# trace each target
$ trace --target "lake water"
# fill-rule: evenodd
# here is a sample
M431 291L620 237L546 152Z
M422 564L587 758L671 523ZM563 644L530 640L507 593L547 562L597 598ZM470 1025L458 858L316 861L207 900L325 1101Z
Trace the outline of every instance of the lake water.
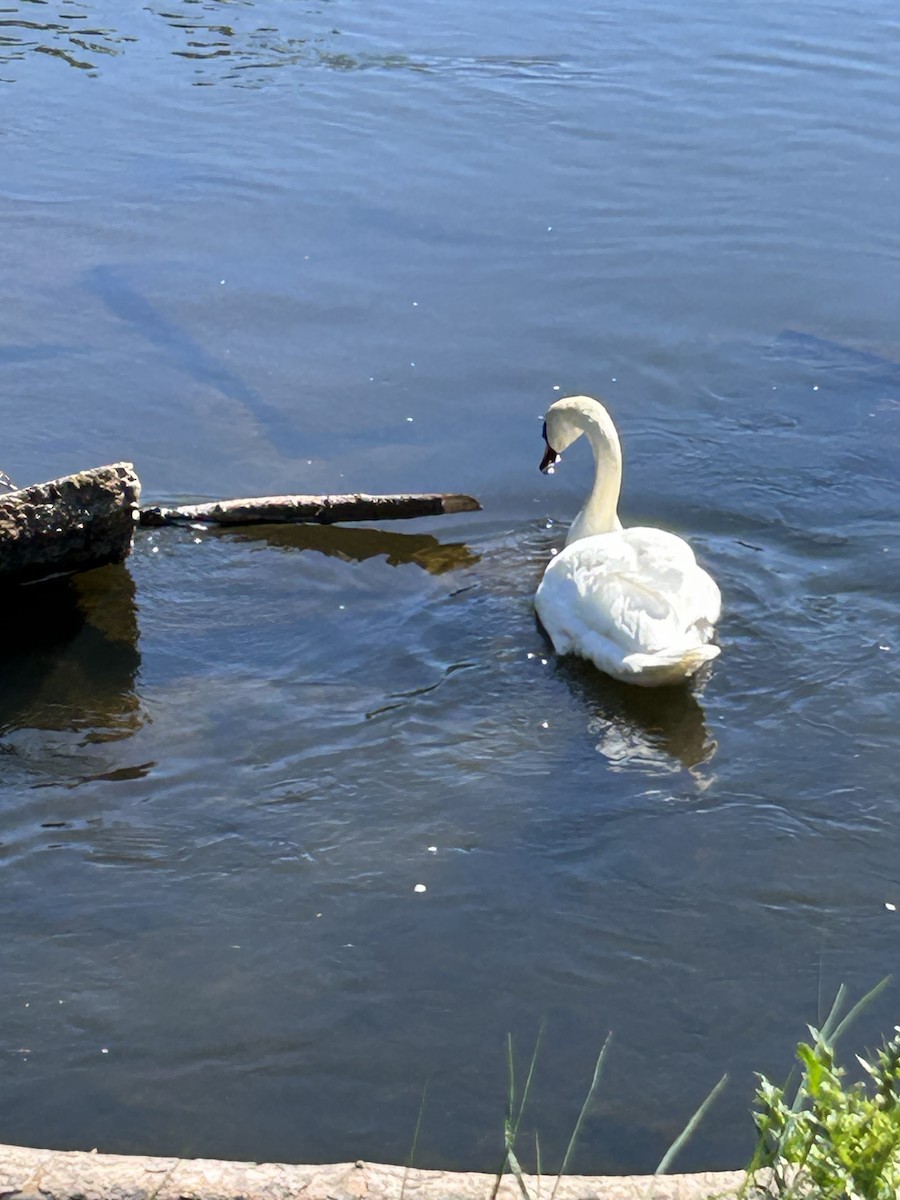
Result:
M722 1072L732 1082L679 1165L731 1168L750 1153L753 1070L786 1076L794 1045L843 981L856 997L895 967L900 932L898 748L897 463L900 450L900 16L889 2L768 4L402 3L170 0L167 5L6 1L0 14L1 466L23 483L110 461L134 460L149 502L286 492L448 490L478 495L484 512L374 528L139 532L130 562L5 606L0 699L1 1140L65 1148L304 1161L406 1158L427 1082L417 1164L492 1169L498 1160L509 1032L523 1061L546 1023L529 1122L551 1163L571 1130L603 1038L614 1031L604 1084L571 1168L593 1172L650 1170ZM694 692L634 693L550 652L532 617L533 588L591 478L587 447L574 448L552 480L539 476L541 413L554 398L576 391L605 396L625 443L624 520L659 523L689 537L725 594L721 659ZM896 987L861 1021L852 1050L896 1022Z

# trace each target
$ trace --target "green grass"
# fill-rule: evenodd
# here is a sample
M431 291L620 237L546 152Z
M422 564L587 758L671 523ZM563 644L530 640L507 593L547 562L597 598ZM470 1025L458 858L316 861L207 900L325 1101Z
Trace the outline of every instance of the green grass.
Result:
M874 1055L856 1056L866 1078L848 1084L845 1069L836 1063L835 1043L858 1013L889 982L885 979L842 1018L841 1014L847 995L842 987L822 1028L809 1027L811 1041L799 1043L797 1054L801 1067L799 1082L779 1087L760 1075L754 1117L759 1138L756 1153L748 1172L748 1194L789 1200L896 1200L900 1193L900 1025Z
M856 1057L865 1077L851 1083L835 1056L835 1044L859 1014L890 982L886 978L846 1012L847 992L842 985L821 1030L809 1025L810 1041L798 1044L799 1069L780 1087L759 1074L753 1115L758 1141L741 1194L748 1200L898 1200L900 1196L900 1025L875 1053ZM611 1044L610 1034L598 1054L585 1097L555 1177L545 1175L539 1136L533 1138L534 1175L528 1176L521 1166L519 1144L521 1125L532 1092L543 1032L541 1028L520 1085L511 1035L507 1039L508 1094L502 1134L503 1155L495 1174L491 1200L496 1200L504 1176L513 1175L523 1200L541 1200L544 1179L548 1180L547 1200L555 1200L596 1097ZM663 1156L656 1173L666 1174L726 1084L727 1076L722 1077ZM408 1167L412 1165L422 1121L425 1099L423 1091Z
M521 1123L531 1091L543 1033L543 1027L536 1040L526 1073L524 1084L519 1093L512 1037L507 1037L508 1096L506 1113L503 1125L503 1158L496 1172L491 1200L496 1199L504 1175L509 1171L514 1177L524 1200L540 1200L541 1183L544 1176L539 1136L535 1134L534 1156L537 1190L534 1196L529 1189L527 1177L521 1166L517 1147ZM584 1124L596 1096L612 1038L611 1033L606 1039L595 1062L591 1079L577 1119L573 1128L549 1194L549 1200L555 1200L562 1178L566 1175ZM727 1082L728 1076L724 1075L696 1111L682 1132L671 1145L657 1167L656 1174L666 1173L675 1158L685 1146L710 1107Z

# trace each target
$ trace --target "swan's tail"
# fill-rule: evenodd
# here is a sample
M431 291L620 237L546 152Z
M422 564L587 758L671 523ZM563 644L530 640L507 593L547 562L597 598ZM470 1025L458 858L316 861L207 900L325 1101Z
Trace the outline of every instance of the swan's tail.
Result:
M622 661L623 667L629 672L630 682L643 686L658 686L678 683L694 675L704 664L713 660L720 654L720 648L712 643L688 648L661 651L654 653L634 653L626 656Z

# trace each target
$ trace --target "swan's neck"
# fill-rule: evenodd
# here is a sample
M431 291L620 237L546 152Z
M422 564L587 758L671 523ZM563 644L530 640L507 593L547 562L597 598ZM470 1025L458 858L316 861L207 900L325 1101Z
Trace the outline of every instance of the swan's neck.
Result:
M595 477L591 491L584 505L571 526L566 545L581 538L623 529L617 511L622 479L622 461L620 444L614 428L609 421L609 428L594 426L591 422L584 430L593 452L595 463Z

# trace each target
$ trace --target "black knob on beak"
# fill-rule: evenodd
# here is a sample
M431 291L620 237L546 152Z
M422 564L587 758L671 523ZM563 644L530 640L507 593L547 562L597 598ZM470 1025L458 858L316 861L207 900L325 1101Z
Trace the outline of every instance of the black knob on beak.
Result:
M542 435L546 444L546 448L540 464L540 470L545 473L559 460L559 456L555 450L551 447L547 437L547 426L545 421L543 426Z

